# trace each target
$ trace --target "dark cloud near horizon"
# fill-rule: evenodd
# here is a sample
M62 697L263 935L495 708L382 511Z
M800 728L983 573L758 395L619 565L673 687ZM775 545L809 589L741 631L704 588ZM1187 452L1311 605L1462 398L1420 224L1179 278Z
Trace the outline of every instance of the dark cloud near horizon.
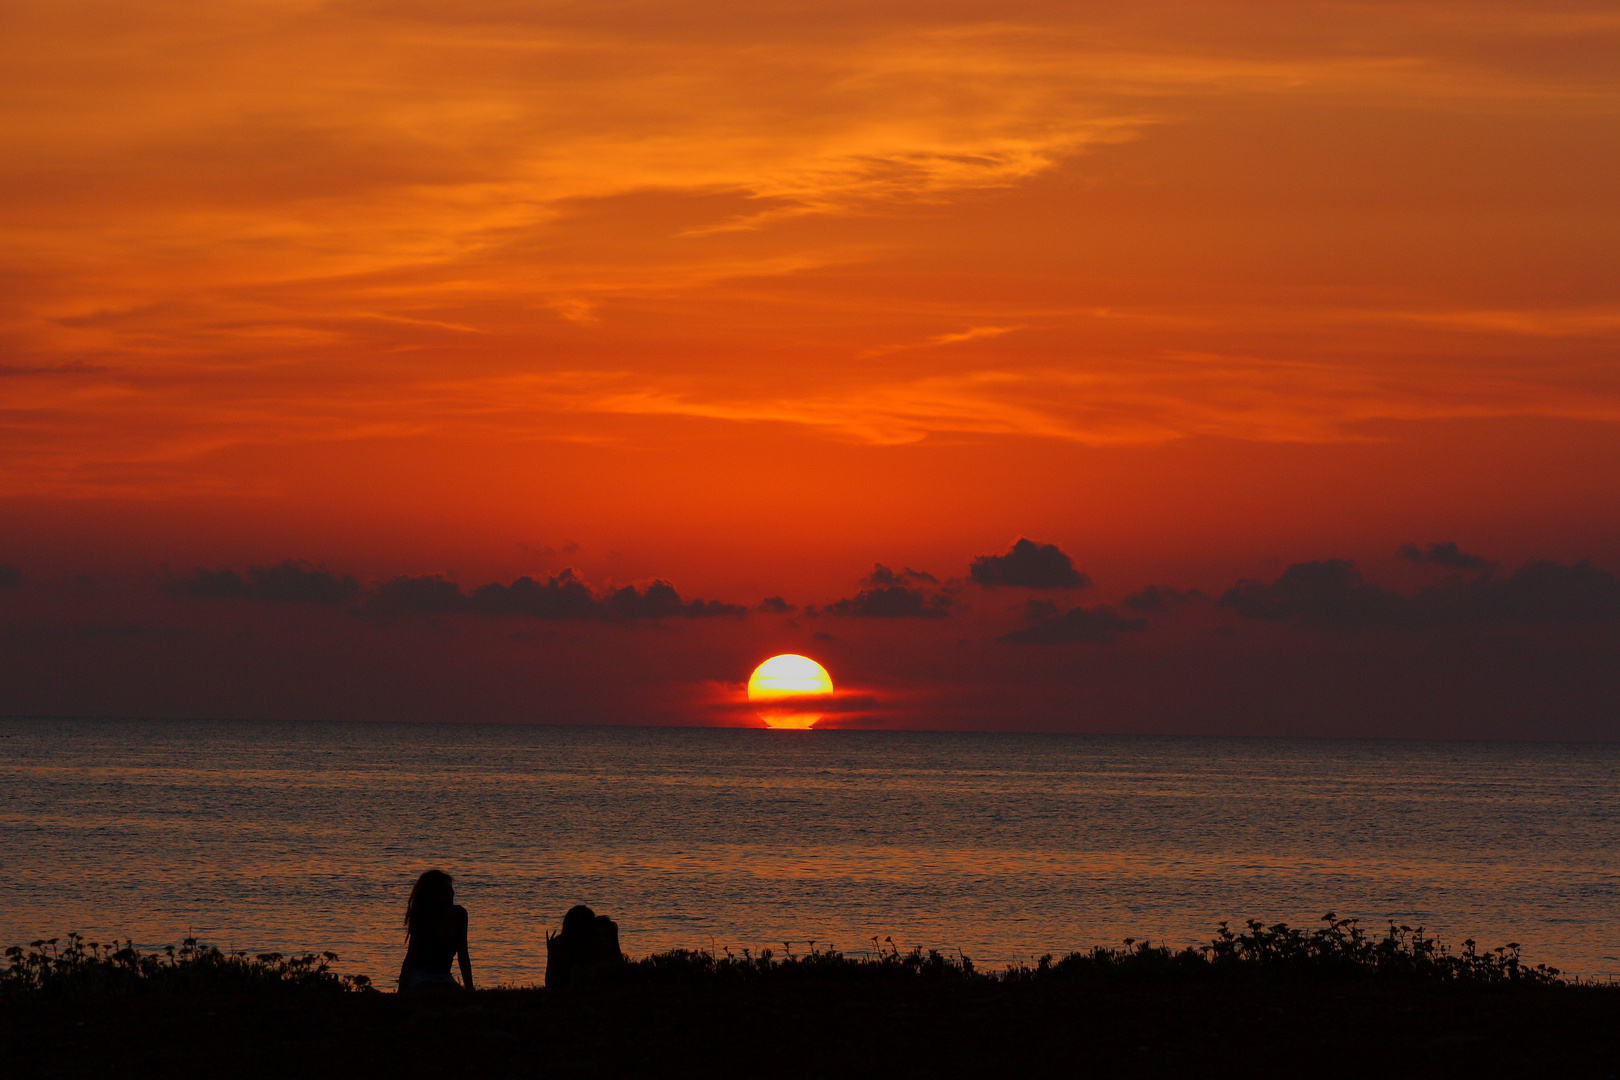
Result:
M788 603L780 596L766 597L755 607L755 611L768 614L790 614L798 610L795 606Z
M1455 542L1448 542L1431 543L1426 551L1413 544L1404 544L1399 550L1400 557L1416 563L1434 565L1451 569L1462 570L1487 569L1493 564L1479 556L1463 552Z
M1593 624L1620 623L1620 578L1584 560L1569 566L1545 560L1527 564L1506 579L1485 574L1473 580L1457 580L1423 589L1413 595L1400 594L1366 582L1354 564L1344 559L1294 564L1272 583L1246 578L1224 594L1217 603L1245 618L1276 622L1298 620L1327 628L1345 630L1456 625L1495 622L1550 624Z
M637 621L670 617L694 618L746 615L744 607L710 600L685 600L667 581L657 580L643 586L629 585L597 594L569 568L541 582L525 575L508 584L488 583L465 594L457 583L441 575L400 576L362 588L352 575L337 575L326 569L294 559L269 567L249 567L245 574L229 569L195 571L192 575L165 583L164 591L183 598L226 598L348 606L363 616L384 618L455 615L526 617L560 621L571 620Z
M953 598L942 592L930 593L922 589L895 584L862 589L852 598L841 599L825 606L824 613L837 616L888 618L939 618L949 616Z
M1040 543L1020 537L1005 554L976 556L970 561L969 576L973 583L983 586L1000 586L1039 589L1083 588L1090 584L1090 578L1076 569L1070 557L1055 545Z
M718 601L695 598L684 602L676 589L666 581L658 580L641 587L627 585L606 595L603 600L609 618L633 620L671 617L694 618L727 617L744 617L747 613L746 608Z
M695 618L746 615L746 608L704 599L683 600L673 585L660 579L643 586L629 585L598 595L569 568L543 582L524 575L508 585L490 582L465 595L456 583L438 575L412 577L402 576L379 584L367 593L361 613L381 617L463 614L492 617L524 617L558 621L637 621L670 617Z
M1528 564L1506 579L1437 587L1432 592L1439 597L1461 596L1463 613L1469 616L1534 623L1620 623L1620 578L1584 560L1569 566L1544 560Z
M1243 579L1225 593L1216 604L1249 619L1280 622L1298 618L1318 624L1349 628L1399 624L1405 616L1405 598L1367 583L1351 561L1334 559L1292 564L1272 583Z
M1198 589L1182 590L1170 587L1149 586L1125 597L1121 602L1123 606L1142 613L1159 614L1164 613L1191 601L1205 599L1205 595Z
M20 586L22 579L20 571L14 566L8 563L0 563L0 588L14 588Z
M872 573L863 578L859 584L865 586L878 588L899 585L908 586L939 585L938 579L930 573L923 571L918 571L908 567L897 573L881 563L875 563Z
M349 603L360 595L361 587L353 575L335 575L323 565L313 565L301 560L289 559L272 566L250 566L245 575L231 569L212 570L198 569L189 576L166 582L163 588L172 595L193 598L223 598L259 600L280 603L309 603L338 606Z
M428 616L456 614L467 610L468 600L456 583L440 575L402 576L375 585L367 592L361 610L364 615L383 617Z
M1026 606L1026 615L1032 625L1000 636L1001 642L1050 644L1076 642L1099 643L1110 641L1122 634L1147 631L1147 620L1123 616L1108 605L1100 605L1089 609L1078 606L1061 613L1052 601L1034 600Z

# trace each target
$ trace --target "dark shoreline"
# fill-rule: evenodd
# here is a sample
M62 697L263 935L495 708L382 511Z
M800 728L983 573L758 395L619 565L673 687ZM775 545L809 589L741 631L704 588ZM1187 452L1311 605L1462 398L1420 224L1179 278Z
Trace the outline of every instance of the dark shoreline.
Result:
M1620 1067L1620 993L1607 986L1476 988L1369 982L1339 983L1173 981L1122 985L1078 984L1009 985L996 981L887 981L831 979L683 985L636 983L587 987L572 991L494 990L415 997L391 994L195 994L6 1002L0 1009L0 1040L11 1076L533 1076L917 1076L1000 1075L1016 1069L1063 1075L1229 1077L1526 1076L1610 1078Z
M1452 953L1418 931L1395 927L1380 938L1332 917L1314 931L1252 923L1243 931L1222 930L1208 947L1178 951L1144 944L1090 951L986 976L962 958L912 952L854 959L825 951L786 957L674 952L603 964L578 974L569 987L380 993L364 978L339 976L335 957L226 954L194 942L157 954L77 942L9 950L0 1006L0 1059L14 1076L411 1076L465 1073L478 1076L967 1076L1025 1072L1104 1077L1210 1077L1549 1076L1613 1080L1620 1072L1620 984L1583 982L1519 962L1516 947Z

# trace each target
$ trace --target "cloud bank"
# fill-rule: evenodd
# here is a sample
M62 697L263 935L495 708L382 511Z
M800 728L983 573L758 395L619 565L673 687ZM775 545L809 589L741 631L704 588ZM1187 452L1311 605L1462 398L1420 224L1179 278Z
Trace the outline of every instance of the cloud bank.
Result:
M398 576L363 589L352 575L337 576L323 567L289 559L272 567L249 567L245 575L232 569L202 570L164 585L171 595L190 598L219 598L350 606L360 615L376 618L459 615L532 618L556 621L600 620L622 622L675 618L741 617L747 613L744 607L712 600L684 600L669 582L661 580L596 592L569 568L541 582L525 575L508 584L488 583L465 593L457 583L441 575Z
M1504 621L1537 624L1620 624L1620 579L1584 559L1570 566L1547 560L1532 562L1504 579L1489 576L1428 587L1413 595L1404 595L1367 582L1351 561L1337 559L1294 564L1271 583L1247 578L1228 590L1216 604L1248 619L1275 622L1297 621L1337 630L1412 627L1433 627Z
M361 589L356 579L349 575L336 575L323 566L289 558L281 563L266 567L250 566L245 574L229 569L210 570L198 569L188 576L165 583L165 589L174 595L202 598L224 598L258 600L282 603L347 604L359 596Z
M1403 558L1416 563L1434 565L1459 570L1487 569L1491 564L1481 557L1461 551L1456 543L1449 542L1431 543L1426 551L1413 544L1405 544L1399 549L1399 553Z
M992 587L1004 586L1037 589L1082 588L1090 584L1090 577L1076 570L1070 557L1053 544L1044 544L1020 537L1009 551L1001 555L984 555L973 558L969 567L969 578L975 584Z
M1111 641L1121 634L1146 631L1148 625L1145 619L1122 616L1109 605L1100 605L1089 609L1077 606L1061 613L1053 602L1036 600L1029 603L1026 613L1031 622L1031 626L1000 636L1002 642L1049 644L1076 642L1101 643Z

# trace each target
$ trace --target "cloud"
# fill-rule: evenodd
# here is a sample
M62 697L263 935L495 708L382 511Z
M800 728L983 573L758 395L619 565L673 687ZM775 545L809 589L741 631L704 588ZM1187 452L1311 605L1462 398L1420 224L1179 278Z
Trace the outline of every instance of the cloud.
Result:
M1169 587L1149 586L1125 597L1122 601L1123 606L1142 613L1164 613L1173 608L1194 600L1204 598L1204 594L1198 590L1181 590Z
M1007 586L1040 589L1083 588L1091 583L1088 576L1076 570L1070 557L1055 545L1039 543L1020 537L1006 554L977 556L970 563L969 576L974 583L985 586Z
M790 614L797 610L795 606L788 603L780 596L766 597L755 607L755 611L768 614Z
M1157 5L710 5L703 19L677 4L480 3L477 14L427 15L421 2L262 2L222 5L142 4L140 19L32 16L9 23L17 84L33 88L6 116L9 152L0 163L10 381L42 384L9 390L0 487L41 493L239 488L249 475L224 469L219 447L470 432L461 403L436 391L442 376L479 387L491 463L564 417L602 439L622 432L617 421L504 390L513 357L579 356L583 372L641 355L629 393L600 395L589 407L797 423L839 438L894 442L978 432L1111 444L1202 437L1344 440L1366 419L1547 415L1616 418L1620 394L1589 357L1612 347L1620 314L1599 288L1577 307L1458 310L1454 295L1379 289L1394 226L1363 228L1353 192L1386 191L1366 212L1468 231L1476 197L1531 215L1550 205L1596 226L1538 233L1550 259L1577 268L1610 219L1603 169L1578 165L1613 123L1612 25L1592 15L1551 14L1526 48L1524 5L1385 5L1352 56L1338 48L1361 4L1266 6L1264 15L1164 17ZM1073 218L1057 191L1115 200L1122 212L1091 237L1098 259L1140 259L1158 290L1116 281L1105 309L1067 303L1065 264L1040 256L1062 239L1028 222ZM1279 226L1230 237L1243 258L1205 261L1237 213L1308 215L1319 252L1359 252L1298 293L1271 280ZM830 368L874 341L919 340L969 355L801 374L802 360L737 379L738 357L801 346ZM974 194L1043 176L1067 178L1007 204L1011 228L984 229ZM598 319L612 352L584 354L586 337L554 337L539 309ZM1094 341L1088 363L1030 367L1056 341ZM1171 259L1143 237L1185 213L1186 251ZM1030 349L974 353L998 331L1027 324ZM1029 278L1010 294L980 286L1003 257ZM919 302L919 282L973 294L972 304ZM1107 145L1107 158L1073 186L1075 154ZM722 223L751 235L697 244L695 228ZM661 199L692 207L672 220L632 213ZM1508 360L1480 370L1481 334ZM1423 170L1385 143L1427 147ZM802 294L802 271L825 269L826 285ZM1516 277L1496 292L1535 297ZM594 205L614 224L580 225ZM1522 258L1493 272L1533 274ZM942 253L939 228L963 230ZM152 252L175 252L154 274Z
M1410 596L1383 589L1365 581L1352 563L1343 559L1294 564L1271 584L1245 578L1223 595L1217 604L1246 618L1278 622L1296 619L1329 628L1347 630L1383 627L1457 625L1508 621L1545 624L1620 623L1620 578L1584 560L1569 566L1546 560L1529 563L1505 579L1485 575L1470 581L1459 580L1425 588Z
M370 589L361 608L365 614L386 617L464 614L492 617L525 617L559 621L634 621L672 617L696 618L745 615L743 607L710 600L694 599L686 602L669 582L658 580L643 586L627 585L598 595L569 568L541 582L529 576L519 577L509 585L490 582L465 595L457 584L441 576L397 577Z
M209 570L199 569L189 576L168 582L164 587L171 595L198 598L237 598L286 603L345 604L358 597L361 590L355 578L349 575L338 576L322 565L316 566L300 560L289 559L272 566L251 566L244 575L232 569Z
M1620 579L1586 560L1568 566L1549 561L1537 561L1524 566L1507 579L1438 587L1430 592L1437 596L1461 595L1469 600L1469 614L1476 618L1503 619L1532 623L1620 623Z
M541 582L529 576L518 577L509 585L489 583L474 590L468 600L468 610L476 614L494 616L522 616L558 620L580 620L596 618L602 613L602 602L570 568Z
M14 566L8 563L0 563L0 588L14 588L20 586L22 578L20 571Z
M896 584L863 589L854 597L842 599L827 605L824 610L829 614L839 616L891 618L908 618L912 617L937 618L949 616L952 598L944 593L929 593L922 589Z
M1052 643L1085 642L1099 643L1112 640L1122 633L1146 631L1148 622L1144 619L1122 616L1106 604L1089 609L1077 606L1059 614L1056 605L1049 601L1031 601L1025 612L1033 625L1001 636L998 640L1013 643Z
M1485 569L1491 565L1487 560L1475 555L1462 552L1456 543L1448 541L1430 544L1426 552L1414 544L1405 544L1399 550L1399 554L1404 558L1415 563L1435 565L1460 570Z
M747 611L743 607L712 600L695 599L685 602L670 583L660 580L641 587L625 586L606 595L601 603L607 618L632 620L671 617L700 618L727 616L743 617Z
M873 572L863 579L859 584L875 587L898 585L938 585L938 579L930 573L914 570L908 567L897 573L880 563L875 563Z
M1343 628L1389 625L1407 621L1408 614L1403 598L1364 581L1352 562L1337 559L1293 564L1275 582L1265 583L1252 579L1242 579L1219 599L1217 606L1234 610L1245 618L1268 621L1284 621L1297 618L1309 622Z
M673 617L696 618L746 615L744 607L711 600L682 598L673 585L660 579L644 585L627 585L597 594L569 568L542 581L524 575L509 584L489 583L465 593L457 583L441 575L403 575L362 588L352 575L336 575L324 567L289 559L272 567L249 567L245 575L231 569L201 570L163 586L172 595L190 598L227 598L353 606L362 615L387 618L460 614L491 617L512 616L564 621L577 620L635 621Z
M467 600L457 584L439 575L421 576L398 576L388 581L376 584L367 593L362 608L365 614L387 617L419 615L443 615L467 611Z

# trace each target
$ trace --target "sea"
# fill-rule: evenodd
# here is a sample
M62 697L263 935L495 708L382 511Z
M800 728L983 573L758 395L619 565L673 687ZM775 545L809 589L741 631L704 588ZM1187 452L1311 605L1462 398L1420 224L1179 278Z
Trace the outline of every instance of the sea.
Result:
M475 982L521 986L544 978L544 935L580 902L618 921L623 949L634 956L671 949L867 952L918 947L969 957L982 971L1131 939L1193 946L1249 919L1311 927L1330 911L1379 932L1391 922L1425 928L1448 944L1520 945L1525 958L1594 979L1620 976L1620 746L1529 743L464 725L0 719L0 946L76 933L153 948L187 938L252 952L336 951L339 969L391 985L403 954L403 909L414 878L428 867L448 871L468 912Z

